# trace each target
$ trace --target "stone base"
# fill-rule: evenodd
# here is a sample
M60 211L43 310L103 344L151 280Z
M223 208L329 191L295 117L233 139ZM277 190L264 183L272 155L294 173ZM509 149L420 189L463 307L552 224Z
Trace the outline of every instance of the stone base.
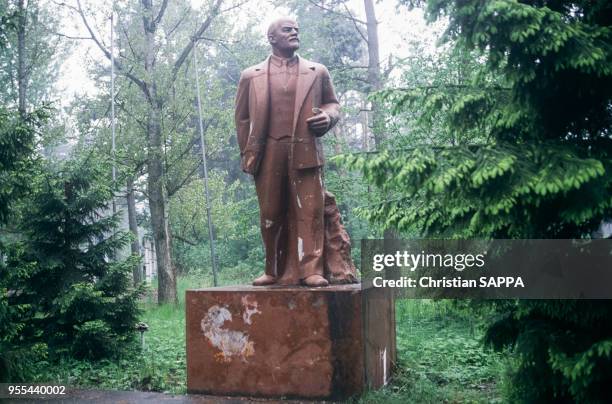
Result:
M393 302L388 292L380 289L361 290L358 284L317 288L295 287L225 287L186 291L187 381L188 392L218 395L342 399L359 394L368 386L376 388L387 383L395 360L395 322Z

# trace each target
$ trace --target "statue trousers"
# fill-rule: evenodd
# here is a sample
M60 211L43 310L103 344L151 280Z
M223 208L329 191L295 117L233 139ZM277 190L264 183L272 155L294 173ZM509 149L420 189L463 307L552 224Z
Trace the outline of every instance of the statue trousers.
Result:
M291 139L287 138L279 140L268 138L264 156L255 181L260 210L260 223L266 258L265 273L279 278L278 284L299 284L300 280L315 274L324 275L323 247L324 239L324 191L321 167L302 169L291 169L290 161Z

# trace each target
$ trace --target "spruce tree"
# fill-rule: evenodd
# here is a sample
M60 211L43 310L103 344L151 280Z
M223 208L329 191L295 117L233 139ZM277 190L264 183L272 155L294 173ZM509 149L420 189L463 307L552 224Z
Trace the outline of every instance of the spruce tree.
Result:
M27 191L32 170L36 164L36 160L33 154L35 133L44 118L44 111L39 111L22 117L15 111L11 111L0 106L0 381L5 381L13 374L24 374L26 369L20 365L29 348L18 347L17 343L23 326L24 316L27 306L9 303L9 291L12 287L26 276L27 271L15 271L6 266L7 244L7 237L4 231L7 224L13 219L12 210ZM0 48L3 40L0 36Z
M385 152L371 158L351 156L343 158L349 165L361 169L368 180L393 196L365 212L368 219L408 232L417 228L420 235L433 237L562 238L589 238L602 222L612 217L612 124L612 4L608 1L431 0L426 2L402 1L407 4L425 3L430 20L448 18L446 37L458 53L478 55L468 80L460 85L449 82L386 91L382 95L392 106L396 115L417 114L416 126L433 121L455 135L458 142L413 147ZM612 402L612 304L602 301L519 301L496 303L497 317L489 323L487 341L497 348L512 346L520 359L514 376L512 400L530 402Z
M30 189L31 178L33 171L38 163L34 152L36 132L47 118L47 110L43 108L26 114L20 114L0 104L0 382L8 380L10 375L27 374L27 370L24 364L24 359L31 351L29 346L22 346L17 343L25 321L24 314L27 310L27 306L9 303L9 293L16 284L28 276L25 267L18 271L9 268L6 264L11 232L5 232L7 224L15 221L14 208ZM11 18L0 14L0 51L7 44L2 31L10 25Z
M27 276L15 289L14 304L29 305L29 319L21 333L22 339L45 342L54 356L68 354L75 357L95 359L110 356L121 351L133 337L138 314L137 299L143 288L133 289L131 279L132 267L136 264L133 257L123 261L115 260L116 251L129 242L129 233L117 231L119 216L109 211L114 189L108 178L109 166L103 162L93 161L91 155L87 159L68 163L57 171L52 169L38 175L37 191L27 210L23 225L24 239L8 260L9 270L26 272Z

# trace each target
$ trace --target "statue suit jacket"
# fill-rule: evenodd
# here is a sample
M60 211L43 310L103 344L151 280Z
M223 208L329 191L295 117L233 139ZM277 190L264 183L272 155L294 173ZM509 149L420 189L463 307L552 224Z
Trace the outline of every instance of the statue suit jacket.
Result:
M324 162L322 146L316 135L309 130L306 120L314 115L313 108L319 108L329 114L332 128L338 120L340 108L328 70L325 66L305 59L298 56L299 75L297 80L293 123L292 144L290 157L292 169L303 169L322 166ZM269 85L268 80L269 56L264 62L246 69L242 72L239 82L235 105L235 122L241 157L241 168L245 172L256 176L264 154L267 137L269 106Z

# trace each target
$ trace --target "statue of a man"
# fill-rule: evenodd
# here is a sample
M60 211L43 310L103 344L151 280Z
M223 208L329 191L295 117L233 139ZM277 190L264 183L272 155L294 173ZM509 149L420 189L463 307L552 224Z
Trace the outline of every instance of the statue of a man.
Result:
M265 273L253 281L253 285L259 286L275 284L293 285L302 284L315 287L326 286L331 283L350 283L356 281L354 267L350 258L350 243L340 220L333 196L324 190L322 168L324 163L322 147L319 138L332 128L339 119L339 104L326 66L306 60L295 53L299 46L299 26L292 18L282 18L273 22L268 29L268 39L273 53L263 62L242 71L236 98L235 121L243 171L254 176L260 211L261 231L266 254ZM326 263L326 255L332 262Z

